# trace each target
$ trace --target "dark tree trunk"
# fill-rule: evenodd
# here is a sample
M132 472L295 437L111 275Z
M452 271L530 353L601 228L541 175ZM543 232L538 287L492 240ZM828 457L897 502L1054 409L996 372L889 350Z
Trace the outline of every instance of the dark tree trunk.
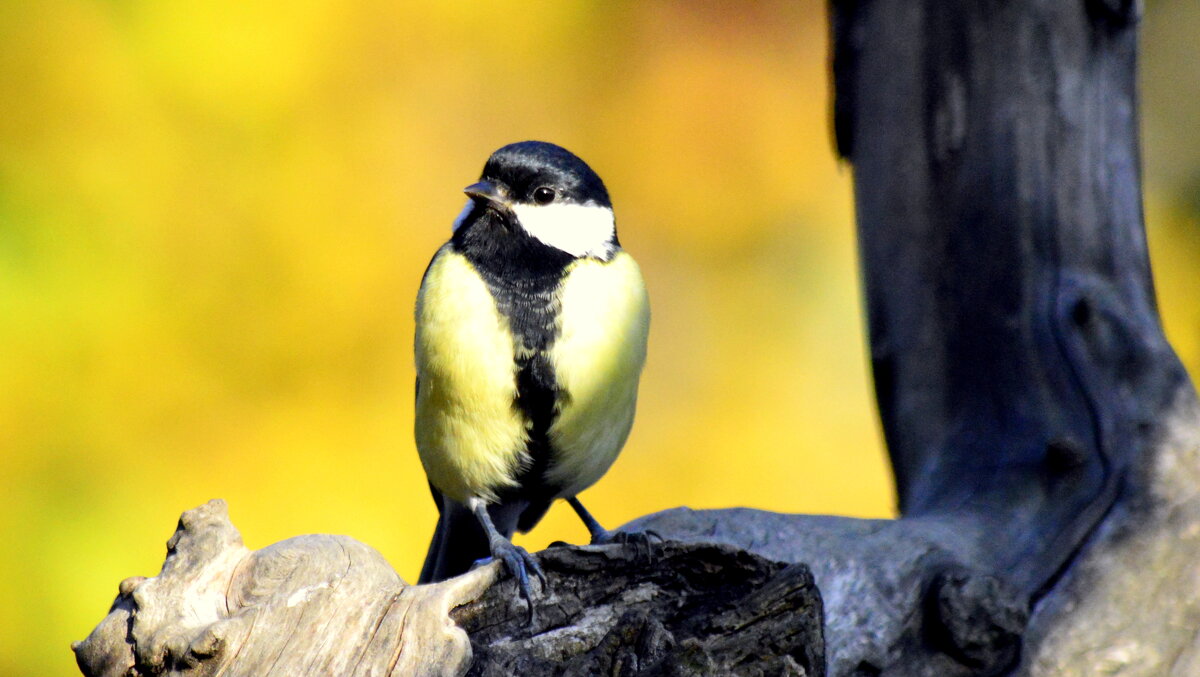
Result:
M1135 87L1135 3L1073 0L961 1L864 0L835 3L836 136L840 152L854 165L861 252L877 397L904 516L949 515L990 526L975 555L1033 598L1046 589L1113 504L1124 478L1146 449L1155 422L1188 379L1159 329L1142 221Z
M542 613L530 626L509 580L493 586L495 564L433 586L406 586L363 545L332 537L297 538L254 553L245 550L217 502L186 514L160 576L126 581L108 617L75 651L86 674L226 674L287 674L295 667L340 674L589 674L821 674L826 664L833 675L1200 675L1200 409L1186 374L1162 335L1154 300L1142 222L1135 84L1136 0L833 0L832 9L836 146L853 167L871 350L880 413L896 475L902 519L876 520L777 514L744 509L697 511L681 508L641 518L626 529L652 529L677 542L654 546L654 560L628 547L561 549L538 555L551 576ZM686 542L733 545L747 552Z
M1136 96L1136 28L1140 3L1125 0L833 0L834 129L838 150L854 169L858 228L877 401L896 477L902 520L887 522L721 511L665 513L637 522L677 538L716 539L783 560L810 562L825 601L830 670L833 674L955 675L1021 672L1051 675L1111 671L1154 675L1200 667L1195 635L1200 632L1200 564L1196 401L1187 375L1162 334L1154 297L1142 219Z

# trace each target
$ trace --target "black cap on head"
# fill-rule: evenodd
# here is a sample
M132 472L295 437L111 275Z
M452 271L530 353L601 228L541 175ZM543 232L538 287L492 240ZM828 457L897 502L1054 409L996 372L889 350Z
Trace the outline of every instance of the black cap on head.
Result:
M494 152L486 163L480 180L503 184L514 201L531 203L535 201L533 192L542 186L552 188L560 200L580 204L592 204L612 208L608 193L601 179L585 162L569 151L552 143L537 141L524 141L507 145Z

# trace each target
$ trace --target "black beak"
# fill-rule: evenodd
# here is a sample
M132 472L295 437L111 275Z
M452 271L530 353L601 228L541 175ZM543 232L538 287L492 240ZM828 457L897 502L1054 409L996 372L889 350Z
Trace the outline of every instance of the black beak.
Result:
M497 185L488 181L481 181L465 187L463 192L476 202L487 202L495 204L497 206L503 206L506 201L506 196L503 190Z

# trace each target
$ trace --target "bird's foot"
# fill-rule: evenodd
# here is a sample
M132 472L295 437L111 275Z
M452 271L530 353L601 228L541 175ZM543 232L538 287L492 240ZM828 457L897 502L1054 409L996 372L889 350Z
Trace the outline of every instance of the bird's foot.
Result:
M523 548L512 543L506 539L498 538L493 540L489 543L493 559L497 559L503 562L505 569L516 579L520 593L527 603L529 611L529 625L534 625L536 617L529 572L533 572L543 587L546 583L546 577L540 565L534 557Z
M600 529L591 533L591 545L619 544L632 546L639 557L643 557L648 560L651 556L653 539L657 539L660 543L665 540L662 536L653 530L637 531L612 531Z

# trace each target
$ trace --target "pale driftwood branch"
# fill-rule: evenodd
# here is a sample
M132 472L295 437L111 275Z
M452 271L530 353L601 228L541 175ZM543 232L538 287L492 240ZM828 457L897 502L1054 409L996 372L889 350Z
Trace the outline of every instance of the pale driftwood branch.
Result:
M485 567L437 586L406 586L378 552L349 537L316 535L293 538L254 552L247 550L229 519L224 501L216 500L183 514L168 546L168 555L159 576L123 580L112 610L87 639L73 646L83 674L108 677L157 674L250 676L255 675L376 675L461 674L470 662L470 644L466 634L447 620L450 608L476 597L492 583L496 567Z
M723 546L665 543L647 549L622 546L552 548L539 556L547 575L532 626L510 578L492 586L499 567L493 564L436 585L406 586L378 552L348 537L302 535L252 553L244 547L222 501L214 501L183 514L159 576L124 580L112 610L87 639L74 646L80 669L88 676L167 675L279 676L304 675L457 675L568 674L721 674L824 675L821 602L807 567L774 562Z

